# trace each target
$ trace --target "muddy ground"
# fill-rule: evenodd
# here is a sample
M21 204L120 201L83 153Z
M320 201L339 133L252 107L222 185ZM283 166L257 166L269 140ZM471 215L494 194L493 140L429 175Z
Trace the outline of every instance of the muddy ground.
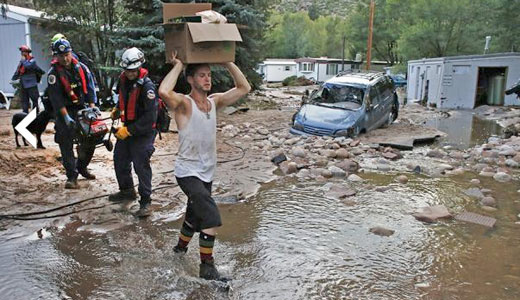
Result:
M430 174L448 174L470 168L460 161L472 159L471 150L461 151L450 149L431 150L434 146L406 152L374 144L388 138L408 138L414 135L443 136L442 132L423 125L429 119L446 117L446 113L413 104L401 108L398 120L388 128L375 130L354 140L310 137L306 139L289 135L291 117L300 105L302 94L312 87L282 87L268 88L252 93L247 101L241 104L241 110L229 115L221 112L218 117L218 165L214 188L214 193L220 201L229 202L246 199L255 194L262 183L268 182L279 176L293 174L315 180L325 180L332 176L348 176L353 173L369 170L389 171L394 170L411 171L422 161L424 171ZM12 115L18 110L0 110L0 205L4 215L15 215L18 219L48 217L50 225L62 225L71 221L81 222L83 230L110 230L135 221L132 214L137 208L136 202L125 205L112 204L108 202L107 195L118 190L113 167L112 153L101 147L97 149L89 168L98 179L88 181L79 177L80 190L64 190L64 184L66 179L63 168L58 159L60 155L57 144L53 140L53 123L49 123L46 132L42 137L45 150L28 147L15 148L13 129L10 124ZM153 178L153 220L171 220L181 218L185 203L185 197L175 183L173 171L178 142L175 125L172 120L171 132L162 134L162 139L157 138L155 145L156 150L152 158ZM500 173L513 174L511 170L500 169L500 162L515 156L515 151L500 161L500 155L496 155L497 161L478 168L485 169L493 174ZM281 171L270 161L272 157L283 152L297 169L287 171L287 161ZM54 208L60 209L37 215L19 215L25 213L49 210ZM27 224L14 220L5 222L3 226ZM335 166L339 166L346 174L338 174ZM295 149L301 149L303 153L294 153ZM75 202L80 202L68 207L62 207ZM481 150L479 155L490 149ZM477 159L472 165L480 163Z

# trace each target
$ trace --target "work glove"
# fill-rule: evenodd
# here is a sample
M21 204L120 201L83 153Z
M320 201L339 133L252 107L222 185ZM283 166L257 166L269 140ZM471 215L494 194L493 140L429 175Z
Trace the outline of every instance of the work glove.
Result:
M64 121L66 125L69 129L73 129L75 126L76 123L67 113L64 117Z
M129 132L127 127L125 126L120 128L119 128L115 134L116 138L123 140L130 136L131 136L130 132Z
M92 106L92 110L97 116L101 116L101 112L99 108L94 106L93 108Z
M113 108L110 114L111 119L114 120L118 119L120 116L120 114L119 109L115 108Z

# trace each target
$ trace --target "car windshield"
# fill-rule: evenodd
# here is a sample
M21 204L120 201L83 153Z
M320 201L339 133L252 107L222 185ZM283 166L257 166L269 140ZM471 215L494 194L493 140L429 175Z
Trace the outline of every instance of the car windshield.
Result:
M319 104L343 109L355 109L359 108L362 104L364 93L364 88L351 86L326 83L316 92L311 96L311 101Z

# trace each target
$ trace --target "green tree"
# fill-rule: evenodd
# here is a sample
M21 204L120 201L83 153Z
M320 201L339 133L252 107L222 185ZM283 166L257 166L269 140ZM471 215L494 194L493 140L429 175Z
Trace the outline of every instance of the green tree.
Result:
M44 12L51 19L43 24L55 31L48 36L41 37L44 43L50 43L50 39L54 34L59 32L65 35L70 41L75 52L82 51L95 61L95 74L102 97L109 96L113 80L113 72L109 71L116 61L115 52L118 46L113 44L111 38L115 36L115 32L123 25L124 5L122 0L98 0L76 1L44 0L34 0L35 8Z

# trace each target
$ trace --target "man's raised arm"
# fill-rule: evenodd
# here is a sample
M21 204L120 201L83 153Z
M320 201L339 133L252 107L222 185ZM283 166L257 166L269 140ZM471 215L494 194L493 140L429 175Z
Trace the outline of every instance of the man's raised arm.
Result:
M183 67L183 63L172 54L172 63L174 64L172 69L163 80L159 87L158 91L159 95L165 102L170 109L174 110L178 108L183 103L184 97L183 95L175 92L173 90L177 82L179 76L182 71Z
M220 93L212 95L214 99L218 109L225 107L234 103L247 94L251 90L251 86L242 72L234 63L230 62L224 64L230 73L235 83L235 87L231 89L224 93Z

